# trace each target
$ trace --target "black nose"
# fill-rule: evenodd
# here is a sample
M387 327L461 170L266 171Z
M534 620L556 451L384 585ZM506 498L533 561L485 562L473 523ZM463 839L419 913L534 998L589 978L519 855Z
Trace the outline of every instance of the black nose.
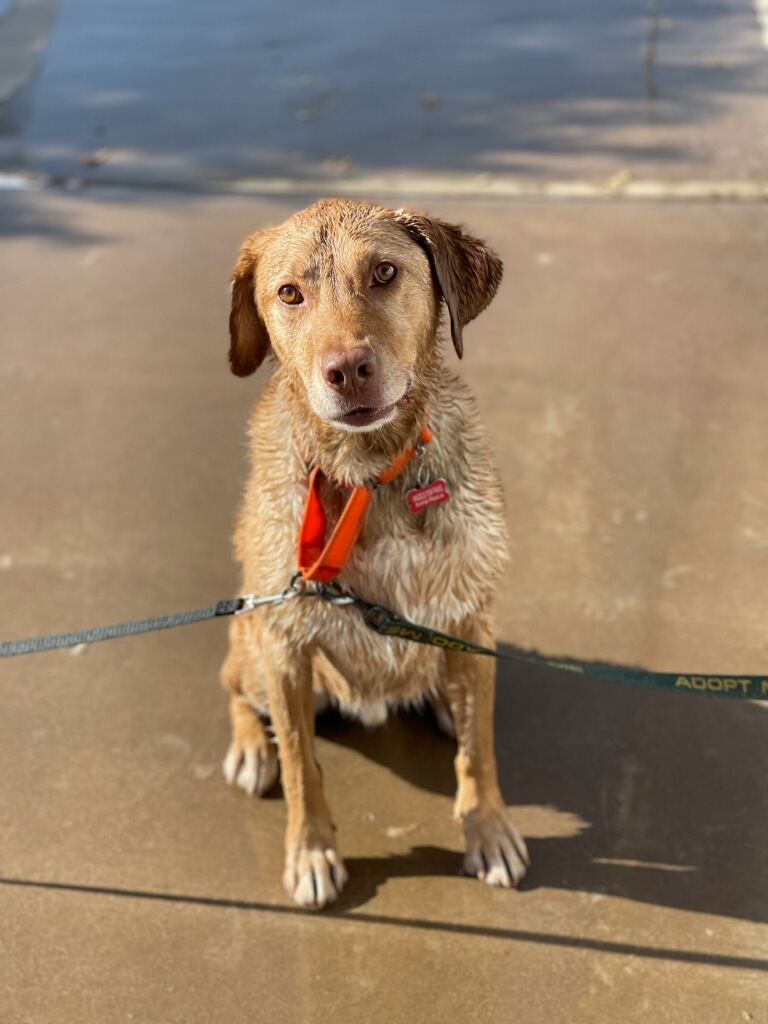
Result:
M373 350L367 346L358 346L353 348L332 350L325 353L322 360L322 376L330 388L342 394L355 394L364 390L376 375L376 359Z

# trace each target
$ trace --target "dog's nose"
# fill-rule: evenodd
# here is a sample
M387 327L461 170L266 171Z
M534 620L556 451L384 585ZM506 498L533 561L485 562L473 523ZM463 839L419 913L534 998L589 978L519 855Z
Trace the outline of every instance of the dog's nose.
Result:
M325 382L334 390L341 393L355 393L367 387L376 373L376 359L373 350L367 346L358 346L353 348L326 352L322 360L322 371Z

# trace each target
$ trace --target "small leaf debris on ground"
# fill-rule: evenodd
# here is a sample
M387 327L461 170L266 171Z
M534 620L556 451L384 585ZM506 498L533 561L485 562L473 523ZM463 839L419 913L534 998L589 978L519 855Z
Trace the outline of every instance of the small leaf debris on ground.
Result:
M405 826L391 826L385 829L385 834L387 838L394 839L402 838L412 832L417 828L417 824L413 823Z
M81 159L81 164L88 167L97 167L107 162L112 157L112 151L106 148L101 148L88 154Z
M615 195L620 193L630 182L633 176L631 171L627 168L624 168L612 175L603 183L602 190L609 195Z

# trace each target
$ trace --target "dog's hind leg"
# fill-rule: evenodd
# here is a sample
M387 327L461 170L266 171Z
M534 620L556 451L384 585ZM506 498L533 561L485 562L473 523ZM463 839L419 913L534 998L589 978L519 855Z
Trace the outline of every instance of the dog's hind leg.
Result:
M277 749L269 737L264 723L247 699L236 694L231 694L229 708L232 727L232 739L223 763L223 773L228 784L235 783L249 795L263 796L270 790L277 780L279 772Z

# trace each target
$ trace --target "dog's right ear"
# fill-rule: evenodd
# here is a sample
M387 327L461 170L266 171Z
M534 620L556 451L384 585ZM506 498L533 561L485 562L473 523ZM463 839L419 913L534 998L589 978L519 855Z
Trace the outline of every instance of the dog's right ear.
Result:
M248 237L243 244L233 272L231 284L230 343L229 359L232 372L242 377L252 374L260 365L269 351L270 341L266 326L258 311L255 296L256 273L259 257L263 246L264 232L259 232Z

